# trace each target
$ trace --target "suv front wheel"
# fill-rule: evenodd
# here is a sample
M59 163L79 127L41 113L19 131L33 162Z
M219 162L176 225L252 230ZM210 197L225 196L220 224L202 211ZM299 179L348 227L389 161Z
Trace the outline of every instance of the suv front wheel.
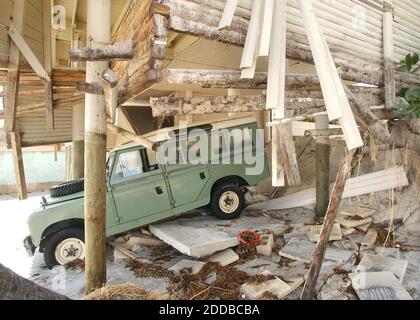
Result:
M82 260L85 258L85 254L84 231L78 228L67 228L59 231L49 236L45 245L44 254L44 259L46 264L49 269L53 268L56 265L64 265L68 263L78 259Z
M216 188L213 193L211 203L211 208L214 215L220 219L225 220L229 220L238 218L242 212L245 206L245 200L244 195L242 191L239 186L233 185L225 185Z

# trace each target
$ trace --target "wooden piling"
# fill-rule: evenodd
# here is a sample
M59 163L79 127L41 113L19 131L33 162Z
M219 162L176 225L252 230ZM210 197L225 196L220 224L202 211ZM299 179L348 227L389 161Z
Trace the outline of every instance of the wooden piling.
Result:
M107 131L105 103L103 96L86 94L85 103L85 200L84 206L85 214L85 240L86 250L85 273L85 292L88 294L106 284L106 235L105 231L106 225L106 135ZM105 44L110 43L111 21L111 0L88 0L87 37L90 41L90 48L94 50L103 48ZM88 61L86 68L86 83L100 83L102 73L109 68L109 62Z
M326 213L328 207L329 201L329 188L330 180L329 182L330 151L329 136L323 137L316 137L316 192L316 217L324 217ZM327 114L320 114L315 116L316 128L320 130L324 130L329 128L329 120Z

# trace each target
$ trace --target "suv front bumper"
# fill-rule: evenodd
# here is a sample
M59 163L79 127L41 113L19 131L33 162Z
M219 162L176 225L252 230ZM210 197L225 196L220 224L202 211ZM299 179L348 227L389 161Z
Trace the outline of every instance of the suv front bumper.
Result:
M31 236L29 236L24 239L24 246L29 256L33 256L35 252L36 248L36 247L33 243Z

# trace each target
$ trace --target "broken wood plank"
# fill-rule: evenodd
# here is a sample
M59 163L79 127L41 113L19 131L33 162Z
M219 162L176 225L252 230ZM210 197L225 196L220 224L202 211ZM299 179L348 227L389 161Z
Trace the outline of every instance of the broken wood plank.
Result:
M96 49L88 48L74 49L70 50L69 55L70 61L76 62L97 61L113 61L130 60L134 58L133 49L133 40L128 40L126 41L118 42L114 44L106 46L102 48L94 48Z
M315 15L311 0L298 0L303 17L306 32L314 60L318 76L319 76L320 82L330 121L342 118L343 114L340 106L340 102L336 90L336 85L331 74L329 56L324 45L324 37L321 29L318 23L316 15Z
M278 145L281 157L281 162L283 166L284 172L286 176L289 187L290 186L300 185L301 181L294 142L293 138L292 133L291 123L287 124L280 124L275 127L276 132L279 138Z
M253 1L252 13L251 18L248 26L248 30L244 48L242 55L240 67L242 69L248 68L252 68L254 63L258 46L259 31L261 23L262 11L262 7L263 1Z
M264 0L263 18L260 39L260 43L258 51L258 56L263 57L268 57L270 52L270 44L272 41L272 36L273 26L273 20L275 16L277 19L276 24L278 21L275 11L275 5L276 5L274 0ZM284 33L284 41L286 38L286 33ZM286 49L284 49L284 55L286 55ZM286 44L284 44L284 48L286 48ZM284 10L286 8L284 5ZM283 7L281 4L280 7ZM280 36L280 40L282 40Z
M404 187L409 185L409 183L403 167L395 167L351 178L347 181L343 196L343 198L349 198L362 195L391 189ZM277 210L293 208L312 205L316 203L316 192L315 188L308 189L276 199L252 205L247 208L251 209Z
M12 22L10 22L8 34L32 68L39 77L47 82L51 82L51 78L38 59L19 31Z
M219 24L218 29L221 30L228 28L231 26L239 0L227 0L227 2L223 12L222 17Z
M268 80L267 91L267 109L276 109L273 112L273 119L282 119L285 115L285 100L286 78L286 62L287 64L286 55L286 0L280 0L275 2L274 7L274 13L273 28L270 46L271 48L269 58L267 82Z
M112 123L108 122L107 125L109 130L118 134L120 134L125 137L145 147L150 150L155 151L157 151L159 144L141 137L141 136L135 134Z
M312 259L307 277L301 297L301 300L311 300L314 298L316 285L327 248L328 243L342 198L346 181L351 173L352 163L354 157L355 151L350 151L350 153L346 156L344 161L342 161L332 192L332 196L329 203L319 240Z

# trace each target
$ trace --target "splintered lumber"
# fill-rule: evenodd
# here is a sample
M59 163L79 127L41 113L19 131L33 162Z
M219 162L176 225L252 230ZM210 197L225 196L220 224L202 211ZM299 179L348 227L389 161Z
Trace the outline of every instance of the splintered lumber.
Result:
M75 62L98 61L109 61L130 60L134 58L133 49L133 40L125 40L127 41L118 42L114 44L106 46L102 48L89 48L73 49L69 51L70 61Z
M104 95L104 91L102 85L99 83L95 83L81 82L76 84L76 91L78 91L87 94L100 95Z
M232 22L238 3L239 0L227 0L227 2L221 19L219 25L218 29L221 30L228 28L231 26Z
M301 297L301 300L312 300L314 297L316 285L325 255L328 244L342 198L346 182L351 172L352 166L352 162L354 157L355 151L350 151L341 164L332 192L331 200L330 200L325 218L320 236L320 239L315 250L314 255L311 261L310 267L304 287Z
M330 176L330 148L329 135L314 138L316 142L316 203L315 210L317 217L324 217L328 208L329 198ZM330 126L327 114L319 114L315 116L315 124L316 130L329 130Z
M285 170L282 161L282 157L283 155L280 147L280 143L282 139L280 136L281 132L278 129L279 125L275 125L272 129L271 134L271 163L272 187L281 187L285 186Z
M342 118L343 114L340 106L341 102L336 91L336 85L332 75L332 71L329 66L331 65L329 60L330 56L327 51L324 45L323 35L312 6L311 0L299 0L299 4L303 17L306 32L319 78L330 121Z
M145 147L150 150L155 151L157 151L159 145L158 144L146 139L139 136L133 133L114 124L108 121L107 125L109 130L110 130L127 138Z
M389 131L385 126L380 123L380 119L366 106L364 104L361 99L351 92L351 90L346 86L344 86L345 91L348 98L354 114L358 120L359 124L366 130L376 139L383 142L389 142L391 137Z
M261 33L260 38L260 43L258 51L258 56L265 57L269 56L270 48L270 44L272 40L272 32L273 20L275 16L275 2L279 2L274 0L264 0L264 6L263 17ZM286 33L284 33L284 41L286 38ZM286 55L286 49L284 49L284 55ZM284 48L286 48L286 44L284 44ZM286 6L283 7L286 9ZM286 23L286 21L283 22Z
M282 123L275 126L275 130L278 138L278 148L280 152L281 160L288 184L290 186L300 185L301 181L297 159L295 146L292 134L292 123Z
M30 47L17 29L12 22L10 22L8 34L25 58L30 65L38 76L48 82L52 82L51 81L50 77Z
M273 119L282 119L285 115L285 100L286 78L286 62L287 64L286 55L286 0L280 0L275 2L274 7L274 13L273 30L271 36L270 50L267 81L268 79L267 94L267 109L273 109Z
M252 13L251 18L249 23L247 35L241 60L240 69L252 68L255 63L256 53L258 48L259 34L259 29L260 29L262 14L261 16L263 1L253 1Z
M203 97L199 96L187 97L173 97L151 98L150 101L154 117L161 116L188 115L214 113L236 113L243 112L264 111L266 106L265 95L258 95L256 96L207 96Z
M330 120L339 120L342 127L348 149L351 150L358 148L364 145L353 114L345 93L343 86L327 43L320 27L313 9L311 0L299 0L300 7L304 18L306 32L310 43L311 50L314 56L315 63L325 101L328 114ZM329 104L335 102L335 104Z

